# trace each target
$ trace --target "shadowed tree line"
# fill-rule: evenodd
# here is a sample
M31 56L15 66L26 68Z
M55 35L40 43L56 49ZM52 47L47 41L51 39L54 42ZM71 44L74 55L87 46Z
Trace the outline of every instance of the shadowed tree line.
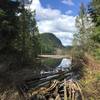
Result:
M32 68L34 67L34 63L36 58L40 51L39 34L38 28L37 25L35 18L35 11L31 11L29 8L25 9L25 5L24 0L21 2L20 2L17 0L0 0L0 83L4 83L2 84L9 82L11 79L11 81L16 78L17 80L18 76L20 79L20 75L19 76L17 72L21 71L20 72L19 75L21 72L22 70L27 69L29 70L30 69L29 73L27 71L26 75L32 72ZM30 5L31 1L30 3L27 5ZM24 75L23 76L24 78Z

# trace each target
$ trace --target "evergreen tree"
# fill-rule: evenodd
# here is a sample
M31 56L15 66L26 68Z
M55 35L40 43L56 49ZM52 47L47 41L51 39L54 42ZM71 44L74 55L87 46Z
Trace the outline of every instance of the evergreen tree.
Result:
M19 0L13 1L9 0L5 0L5 1L0 2L0 35L0 54L1 58L0 59L0 63L7 64L6 66L9 70L11 69L16 70L21 68L22 67L27 64L30 65L36 57L38 54L40 49L39 42L39 33L38 28L36 24L35 15L35 13L30 11L29 9L25 9L24 5L20 4L21 3L17 1ZM23 63L24 65L22 65ZM8 66L10 67L7 67Z
M92 2L90 3L88 11L91 17L92 21L94 25L93 28L94 28L92 33L93 33L91 37L91 40L93 40L95 45L95 48L93 49L93 53L97 59L100 59L100 0L92 0Z
M17 57L18 53L16 49L14 48L13 43L17 36L18 36L19 32L19 18L17 14L18 14L19 10L19 3L16 1L6 0L2 0L4 1L0 1L0 64L5 64L7 70L8 69L9 71L9 67L7 66L11 66L13 62L14 64L16 60L17 62Z
M100 43L100 0L92 0L92 1L89 6L89 9L88 10L90 15L92 19L92 21L94 24L95 28L94 29L94 33L92 37L92 38L95 42Z
M35 18L35 12L30 11L29 9L25 9L24 5L23 5L18 1L20 0L0 0L0 66L3 66L1 67L0 68L0 87L1 85L1 84L6 87L7 84L7 86L10 85L6 82L9 82L11 86L12 85L11 83L15 82L16 85L16 83L15 81L20 81L23 79L24 75L22 77L20 74L26 73L27 77L30 77L27 75L31 74L30 75L33 73L27 73L22 70L28 69L26 70L32 70L32 69L34 65L34 60L37 56L39 52L40 48L39 43L39 33L37 25ZM21 76L21 78L18 77Z
M24 9L26 8L22 7L22 12L19 17L20 21L20 33L15 43L15 47L22 52L22 60L24 61L23 63L30 59L32 60L37 57L38 54L40 49L39 40L39 33L37 25L35 18L35 12L33 12L29 9Z
M14 2L9 0L3 0L5 1L1 1L0 4L0 47L1 49L0 50L5 49L3 48L7 48L5 50L8 48L9 48L13 45L11 45L14 39L15 39L19 32L17 31L19 31L18 16L17 15L19 3L18 2Z

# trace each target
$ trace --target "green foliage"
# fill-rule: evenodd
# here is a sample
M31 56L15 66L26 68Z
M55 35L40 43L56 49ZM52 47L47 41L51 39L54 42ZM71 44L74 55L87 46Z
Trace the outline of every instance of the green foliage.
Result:
M55 59L45 58L41 60L42 65L43 63L44 69L48 71L48 70L52 70L56 68L61 62L61 59Z
M91 21L90 21L88 16L87 15L86 9L85 8L83 4L81 4L79 15L78 17L77 15L76 22L76 26L78 30L78 33L75 33L74 36L74 41L78 47L79 45L80 47L80 49L84 51L82 52L85 52L89 50L91 45L91 41L92 42L90 38L91 38L92 32L92 25ZM93 47L93 44L92 45Z
M8 46L8 45L11 46L11 42L15 39L18 33L18 29L19 31L18 27L18 23L16 22L20 22L18 20L18 15L17 17L16 13L18 10L18 4L19 3L15 2L9 0L6 0L3 5L3 3L0 4L0 45L1 49L2 49Z
M96 76L95 74L97 81L100 81L100 72L98 72L97 74L96 72Z
M83 4L81 4L81 5L79 14L76 19L76 27L78 32L74 34L73 47L74 45L73 50L73 58L72 62L73 60L72 64L73 62L73 67L72 69L76 70L76 73L79 68L81 70L78 72L82 72L83 74L84 70L84 65L83 65L86 61L87 60L85 54L86 53L88 53L90 55L94 55L95 58L99 60L100 60L100 0L93 0L90 5L88 11L88 13Z
M90 38L92 34L91 30L92 31L91 21L89 21L89 18L88 18L86 10L84 4L82 3L80 7L80 11L79 14L76 19L76 23L77 33L74 34L73 47L73 51L72 49L73 55L72 53L73 57L72 55L73 58L72 63L72 69L73 69L75 74L79 74L78 75L80 79L84 74L85 70L83 62L84 64L85 60L85 53L90 51L93 46L93 44L91 44L92 42Z
M99 55L100 49L100 0L92 0L92 1L89 6L88 11L91 17L92 21L94 24L94 28L93 33L91 37L92 40L94 41L95 47L93 51L93 53L97 59L100 59L100 53Z
M99 100L100 96L99 94L100 92L100 71L95 71L87 70L87 74L86 72L85 75L83 79L80 80L82 81L80 81L83 87L82 86L82 90L84 94L85 100Z
M100 0L92 0L92 1L89 6L89 9L88 9L90 16L91 14L92 20L95 24L96 26L100 26L100 9L99 11L100 7Z
M93 54L97 60L100 60L100 48L96 48L98 49L94 49Z
M24 9L23 8L22 13L19 17L20 21L20 33L17 38L15 42L15 46L18 50L22 51L22 58L27 60L29 57L29 59L33 59L37 56L40 51L39 40L39 33L36 23L35 16L35 12L31 12L30 10Z
M39 37L39 33L37 25L35 18L35 12L31 12L30 9L25 9L24 5L20 5L19 2L12 0L1 0L0 3L0 67L0 86L1 88L1 84L6 86L8 83L6 82L9 82L11 86L12 85L11 82L15 82L14 84L16 84L16 82L14 81L22 80L22 77L24 77L24 75L20 78L19 76L21 75L18 75L26 72L22 71L25 70L27 68L28 70L32 68L33 68L35 59L39 53L40 48ZM3 83L7 83L6 85ZM27 75L29 73L26 73ZM31 74L32 74L32 72L30 73Z
M44 53L49 54L53 54L56 48L62 48L63 47L61 42L56 36L51 33L44 33L40 35L41 47L41 53L46 54Z

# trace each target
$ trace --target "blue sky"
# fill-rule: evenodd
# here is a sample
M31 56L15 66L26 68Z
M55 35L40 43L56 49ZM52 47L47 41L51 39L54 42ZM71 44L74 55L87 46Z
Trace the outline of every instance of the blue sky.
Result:
M63 45L71 45L72 43L73 38L73 34L76 32L75 21L76 16L78 15L80 4L82 1L86 6L91 1L89 0L33 0L32 4L30 6L31 10L36 10L36 17L37 23L40 33L46 32L50 32L57 36L61 41Z
M41 3L43 7L47 8L48 6L52 8L53 9L57 9L61 11L62 13L66 13L69 9L70 10L72 11L71 15L76 16L77 15L79 11L80 3L82 3L82 1L85 5L89 5L87 4L91 1L89 0L40 0Z

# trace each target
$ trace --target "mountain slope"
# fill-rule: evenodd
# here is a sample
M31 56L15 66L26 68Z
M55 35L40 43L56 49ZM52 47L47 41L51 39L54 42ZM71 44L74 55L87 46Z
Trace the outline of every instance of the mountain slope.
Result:
M60 48L64 47L63 46L61 42L56 36L51 33L44 33L40 35L41 47L41 51L44 55L45 53L49 54L53 54L55 50L55 49Z

